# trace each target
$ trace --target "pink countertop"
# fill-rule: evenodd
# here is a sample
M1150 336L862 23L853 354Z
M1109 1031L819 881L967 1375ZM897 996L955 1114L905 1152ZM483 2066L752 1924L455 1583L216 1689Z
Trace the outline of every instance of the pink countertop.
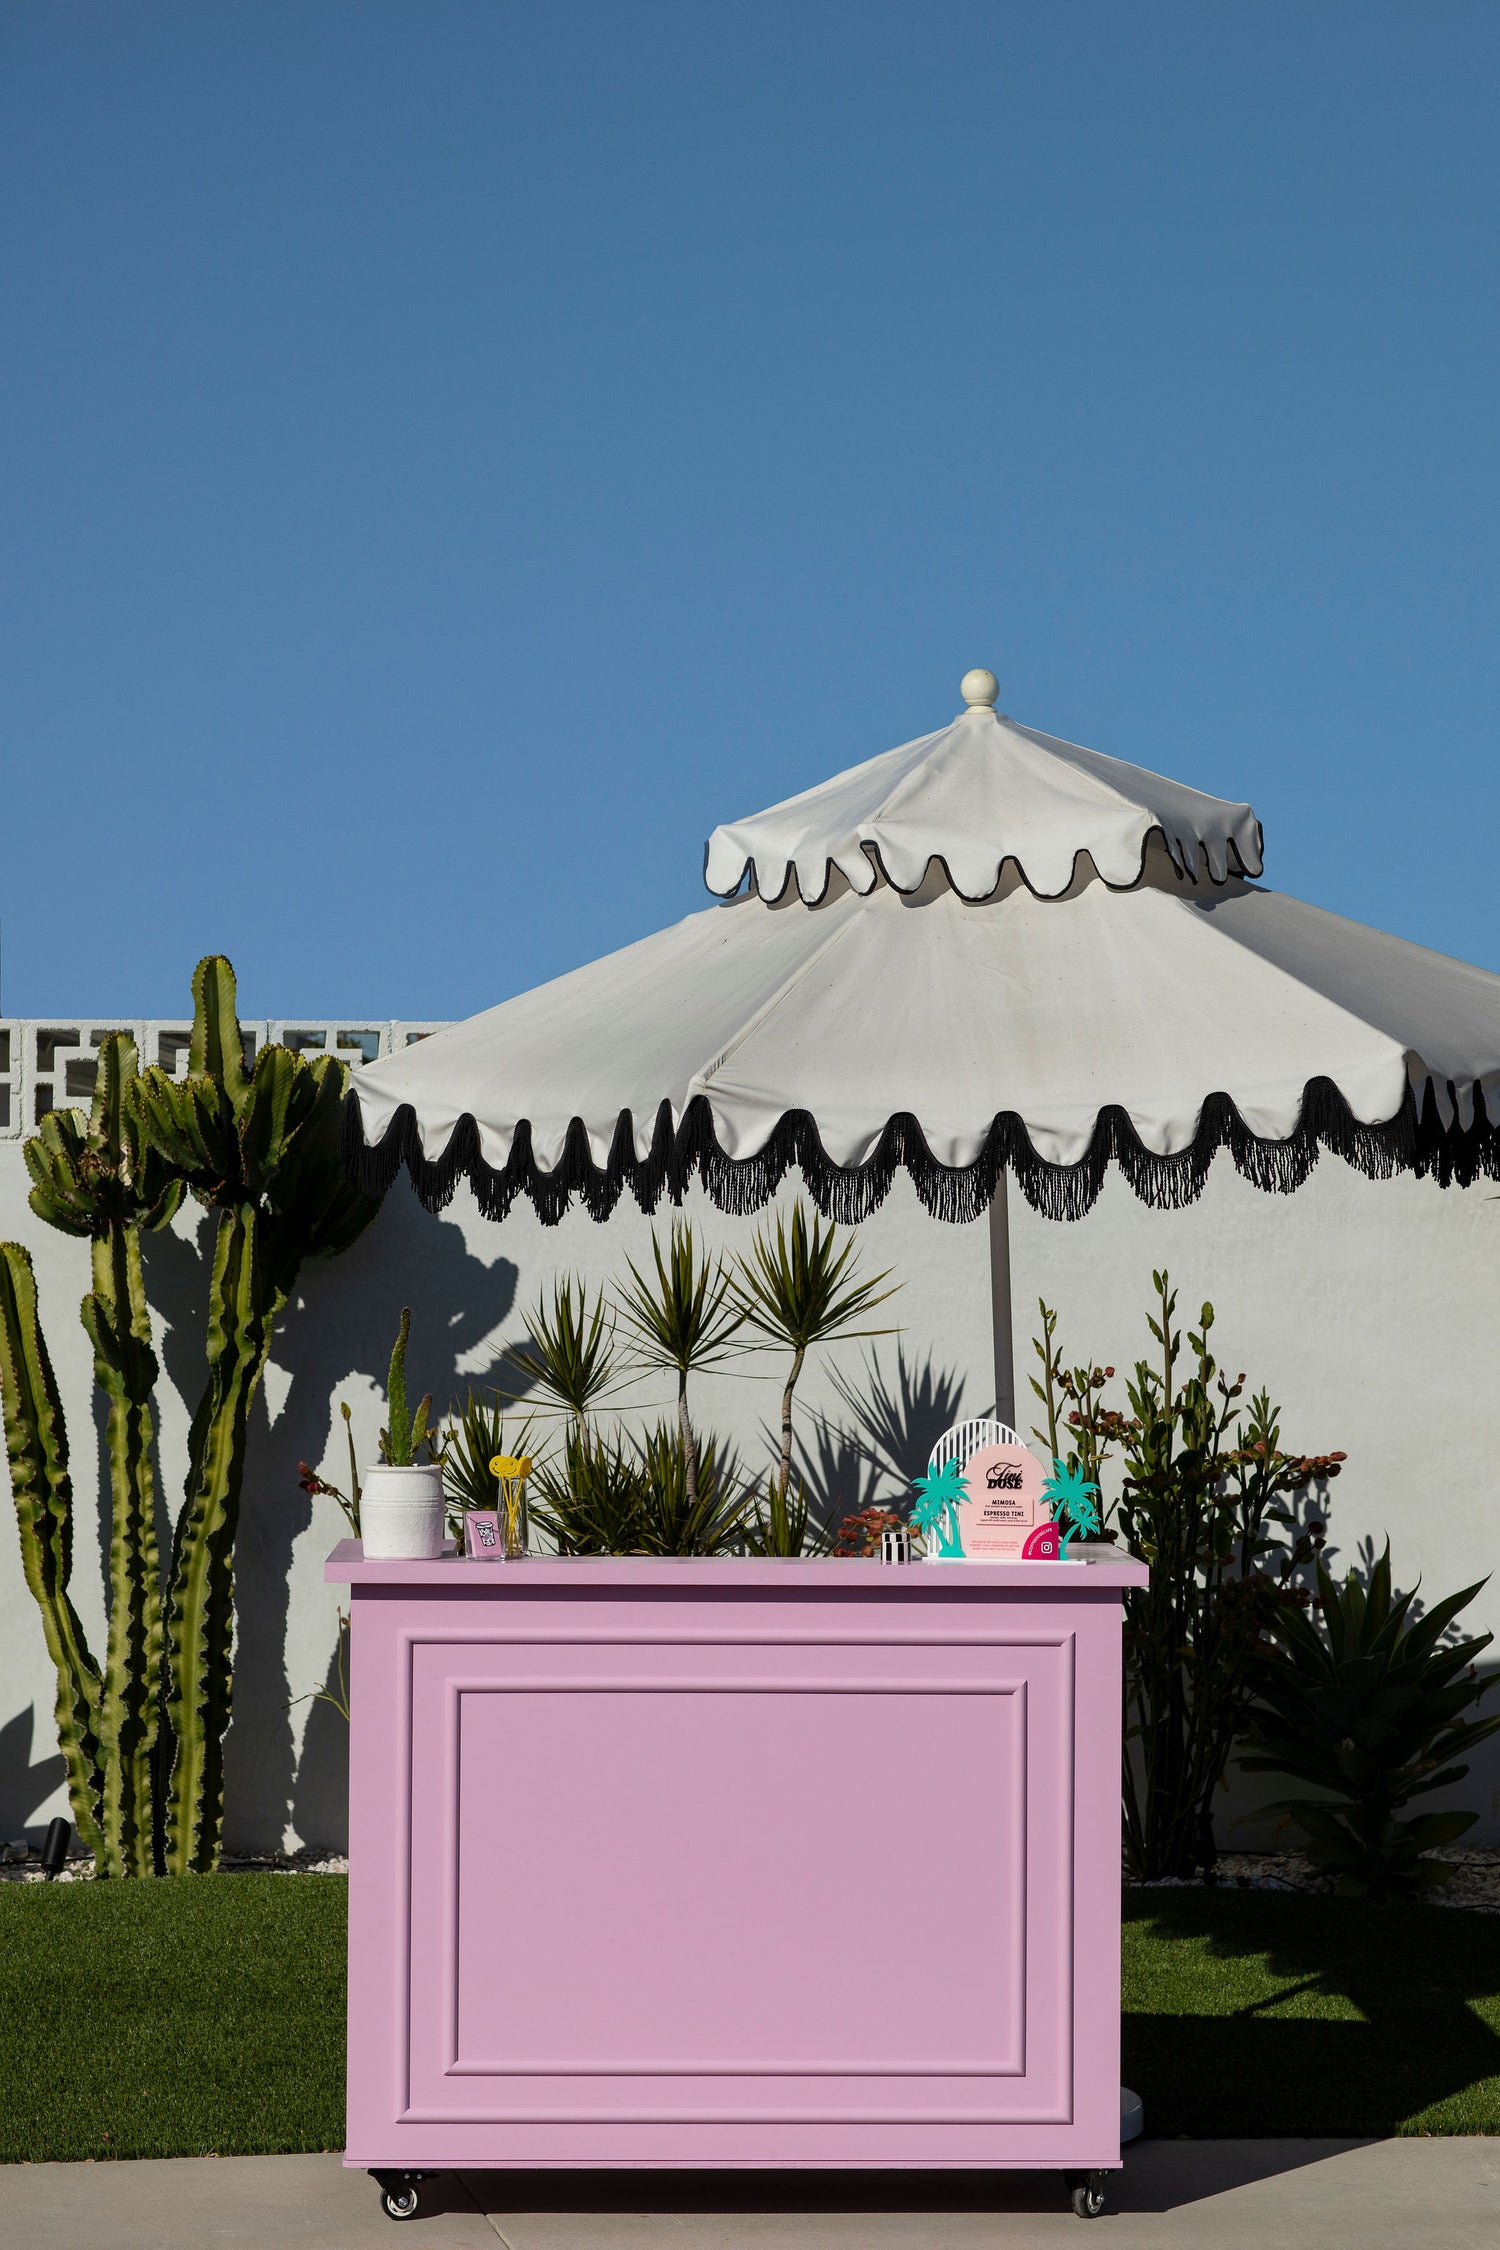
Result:
M992 1591L1079 1591L1144 1585L1149 1581L1146 1565L1129 1557L1090 1557L1076 1562L1020 1562L890 1566L877 1561L819 1558L594 1556L582 1557L535 1556L509 1565L461 1557L451 1551L437 1561L365 1560L359 1540L340 1541L324 1565L327 1582L374 1587L483 1590L502 1596L538 1587L585 1588L690 1586L753 1589L881 1584L893 1593L919 1591L925 1596Z

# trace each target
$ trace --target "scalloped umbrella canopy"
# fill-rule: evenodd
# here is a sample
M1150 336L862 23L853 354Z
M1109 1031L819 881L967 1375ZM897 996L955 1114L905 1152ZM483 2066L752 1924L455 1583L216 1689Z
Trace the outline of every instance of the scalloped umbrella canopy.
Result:
M1261 829L1252 811L998 717L993 674L968 674L960 719L781 804L713 832L706 878L726 901L357 1073L346 1122L348 1159L363 1184L382 1190L404 1161L425 1204L440 1209L464 1177L493 1217L522 1193L552 1222L577 1198L602 1220L627 1188L648 1210L698 1176L719 1206L741 1213L762 1206L794 1166L825 1213L852 1224L876 1208L902 1166L935 1216L966 1221L985 1211L1005 1174L1048 1216L1074 1218L1089 1210L1112 1161L1146 1202L1175 1207L1196 1198L1219 1148L1263 1189L1294 1189L1327 1147L1376 1177L1412 1169L1446 1182L1500 1174L1500 978L1261 887Z

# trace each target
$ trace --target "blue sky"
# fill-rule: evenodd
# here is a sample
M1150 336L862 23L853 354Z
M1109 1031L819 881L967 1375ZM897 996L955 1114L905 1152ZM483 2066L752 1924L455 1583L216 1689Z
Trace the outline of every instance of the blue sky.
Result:
M1272 884L1498 969L1496 894L1500 11L1488 4L899 0L514 5L508 0L5 0L0 22L0 995L7 1014L179 1014L196 956L223 948L239 967L243 1012L450 1016L475 1010L702 905L706 831L949 718L967 666L991 664L1012 715L1257 806Z

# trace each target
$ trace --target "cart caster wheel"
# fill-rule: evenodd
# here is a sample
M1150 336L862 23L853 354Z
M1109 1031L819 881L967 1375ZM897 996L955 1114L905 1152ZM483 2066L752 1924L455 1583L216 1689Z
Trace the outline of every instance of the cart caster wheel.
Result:
M1069 2174L1065 2176L1073 2212L1076 2216L1086 2219L1096 2218L1104 2212L1106 2197L1106 2175L1101 2169L1083 2174Z
M381 2207L385 2215L393 2221L408 2220L416 2217L419 2213L421 2184L435 2175L425 2172L381 2172L373 2175L380 2190Z

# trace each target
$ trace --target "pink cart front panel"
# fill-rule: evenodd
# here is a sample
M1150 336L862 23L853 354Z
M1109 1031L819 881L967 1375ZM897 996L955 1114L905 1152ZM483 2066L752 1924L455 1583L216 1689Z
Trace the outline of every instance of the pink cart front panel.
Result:
M354 1577L348 2162L360 2165L1106 2166L1118 2162L1120 1583L1136 1566L998 1565L932 1570L843 1563L585 1562L366 1564L344 1549L329 1572Z

